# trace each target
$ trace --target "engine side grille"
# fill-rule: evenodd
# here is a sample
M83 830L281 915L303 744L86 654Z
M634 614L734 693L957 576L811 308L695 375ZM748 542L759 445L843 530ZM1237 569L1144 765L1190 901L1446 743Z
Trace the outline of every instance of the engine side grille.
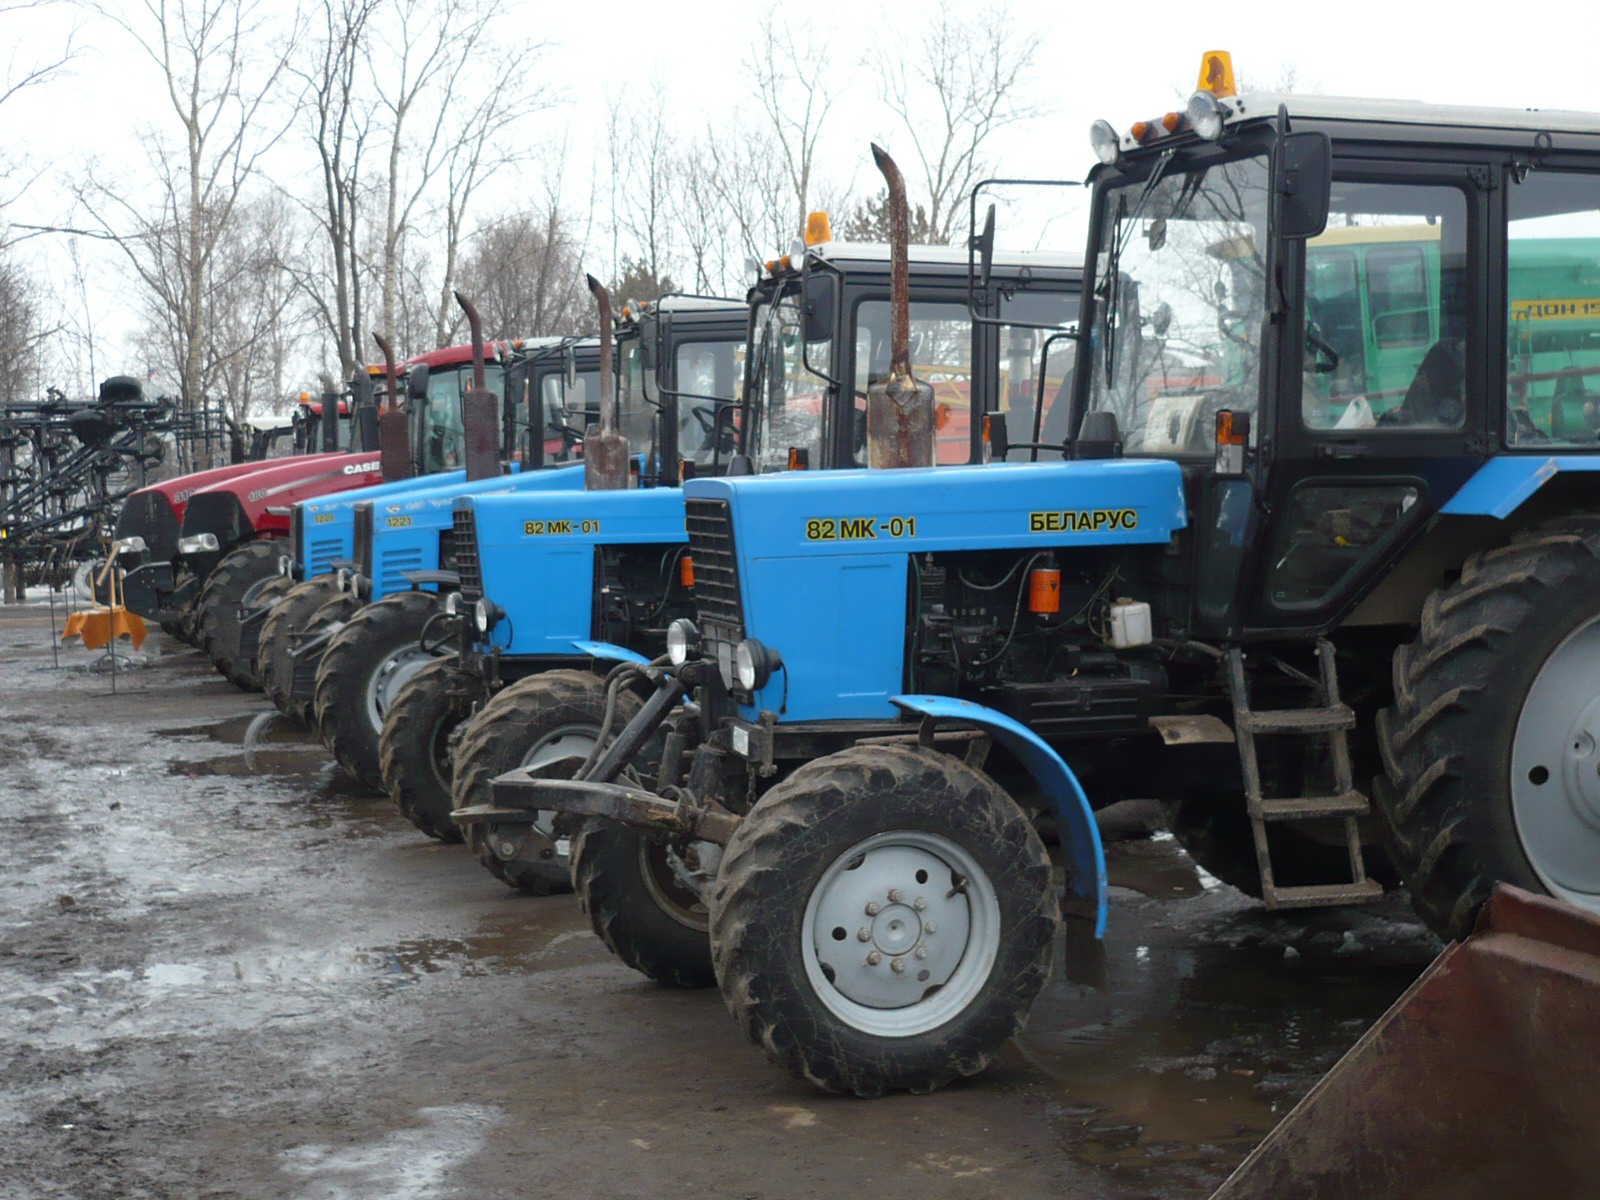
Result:
M305 578L310 579L333 571L332 563L344 556L342 542L337 538L311 539L305 571Z
M453 531L452 546L457 570L460 574L462 598L469 600L481 599L483 587L474 513L471 509L456 509L453 514Z
M703 635L707 640L737 644L744 636L744 617L729 503L724 499L686 499L686 523L693 563L695 601Z
M358 502L354 509L354 523L352 557L360 574L369 579L373 578L374 512L372 502Z
M305 516L304 504L296 504L292 510L290 530L289 555L292 562L298 567L304 565L305 538L304 534Z
M376 581L383 595L408 590L410 585L405 578L406 572L423 569L423 557L421 548L413 546L403 549L399 549L386 553L375 564L375 574L370 577Z

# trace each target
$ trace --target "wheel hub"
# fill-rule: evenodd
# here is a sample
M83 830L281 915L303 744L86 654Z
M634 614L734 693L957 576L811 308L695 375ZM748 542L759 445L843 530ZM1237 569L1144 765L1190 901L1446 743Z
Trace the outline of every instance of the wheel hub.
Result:
M946 857L923 845L878 844L836 867L818 890L810 929L815 955L834 987L848 1000L871 1009L894 1009L914 1005L949 982L962 963L971 934L972 912L964 875Z
M373 673L368 690L369 715L375 729L381 731L384 717L402 687L424 666L435 657L417 645L410 645L390 655L381 662Z
M1600 894L1600 677L1592 668L1600 649L1600 621L1592 621L1573 633L1547 657L1522 704L1512 748L1510 784L1518 833L1533 869L1554 894L1592 908Z

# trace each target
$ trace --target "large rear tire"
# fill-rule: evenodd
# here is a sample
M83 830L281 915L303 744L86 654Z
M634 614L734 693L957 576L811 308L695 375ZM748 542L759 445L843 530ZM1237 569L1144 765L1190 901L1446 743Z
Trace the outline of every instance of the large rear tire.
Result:
M603 724L606 681L585 671L562 669L531 675L503 689L474 716L458 743L452 792L453 806L458 809L489 802L491 780L507 771L549 760L588 753ZM472 826L467 832L467 842L488 870L510 886L538 896L570 888L568 856L555 844L546 818L529 827ZM619 731L638 709L639 701L630 692L622 692L612 730Z
M709 940L709 912L697 889L686 886L678 872L702 872L720 858L720 848L706 842L690 847L688 861L678 857L678 851L664 841L649 839L612 821L596 818L583 825L572 846L572 881L595 932L621 961L652 979L669 987L701 989L716 983Z
M260 691L253 655L247 656L243 651L238 607L244 596L254 585L268 579L278 571L280 544L278 539L256 539L237 547L222 558L209 576L196 604L200 644L218 671L234 685L246 691Z
M1396 652L1393 665L1394 705L1380 713L1378 725L1388 785L1380 796L1394 851L1418 913L1441 937L1463 937L1496 881L1504 881L1600 912L1600 673L1593 665L1600 660L1600 516L1579 516L1524 534L1509 545L1469 557L1457 581L1427 598L1417 639Z
M422 630L441 606L436 593L409 590L389 596L358 611L331 640L318 669L313 708L317 730L341 767L360 784L379 792L385 789L378 755L384 715L407 680L436 656L421 645Z
M711 939L717 979L727 1005L750 1038L779 1066L827 1091L874 1097L892 1089L924 1093L984 1069L1000 1046L1022 1029L1033 1002L1048 978L1059 914L1048 855L1026 814L992 779L951 756L915 747L855 747L809 763L765 793L729 843L711 900Z
M291 656L296 634L313 629L312 618L323 606L340 595L335 577L326 575L296 584L276 603L264 622L257 655L257 674L263 689L280 712L300 726L310 728L311 698L293 699L290 694L293 674L293 660Z
M422 666L400 689L386 715L378 749L384 788L404 816L423 833L447 843L463 842L462 830L451 820L455 746L462 724L471 717L470 701L459 686L464 676L454 656L436 659Z

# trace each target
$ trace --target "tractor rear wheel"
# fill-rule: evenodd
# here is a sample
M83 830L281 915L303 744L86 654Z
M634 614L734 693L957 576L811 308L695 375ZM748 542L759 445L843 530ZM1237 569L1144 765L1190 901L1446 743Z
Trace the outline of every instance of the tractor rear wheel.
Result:
M1059 914L1048 854L1026 814L990 777L946 754L909 746L858 746L811 762L769 790L747 815L726 849L711 905L711 941L718 984L729 1008L751 1039L780 1066L828 1091L874 1097L892 1089L924 1093L984 1069L1000 1046L1020 1030L1049 973Z
M385 789L402 814L423 833L447 843L459 843L464 839L460 828L451 819L451 788L455 747L462 724L471 716L469 698L459 694L463 674L454 655L433 660L416 671L396 695L385 717L379 744L380 768Z
M257 674L264 690L280 712L302 727L310 727L311 703L309 698L293 699L290 694L293 674L293 661L291 654L295 644L295 635L309 628L312 616L326 603L340 594L334 576L325 575L293 585L276 603L263 624L257 655Z
M1395 855L1419 915L1441 937L1464 937L1495 882L1504 881L1600 912L1600 673L1593 668L1600 655L1600 516L1574 516L1528 532L1508 545L1469 557L1457 581L1427 598L1416 640L1397 649L1393 662L1394 704L1380 714L1378 723L1387 781L1381 800Z
M354 779L377 792L384 789L378 750L385 714L409 677L437 656L420 644L425 625L441 609L438 595L430 592L407 590L362 607L331 640L318 668L313 708L316 728L339 764Z
M716 981L710 950L708 909L698 888L687 885L684 877L710 880L721 857L721 848L711 843L694 843L680 856L677 847L644 836L617 823L597 818L587 821L572 846L572 881L595 932L620 960L655 981L671 987L696 988L713 986Z
M237 547L224 556L210 574L196 604L200 643L217 670L235 686L248 691L260 690L253 656L243 653L238 607L247 592L256 584L269 578L278 571L280 543L277 539L256 539Z
M503 689L474 716L458 743L452 789L453 808L461 809L490 801L490 781L507 771L575 755L588 755L604 721L606 684L603 678L581 670L560 669L531 675ZM510 886L537 896L567 890L570 885L568 855L552 837L551 814L540 813L530 826L471 826L466 840L488 870ZM638 709L640 701L630 692L621 692L612 731L619 731Z

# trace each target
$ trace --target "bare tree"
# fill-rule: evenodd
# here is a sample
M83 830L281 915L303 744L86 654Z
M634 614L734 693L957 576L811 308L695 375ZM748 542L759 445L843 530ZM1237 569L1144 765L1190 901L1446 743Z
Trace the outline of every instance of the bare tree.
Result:
M753 55L745 61L745 70L754 85L757 97L782 157L793 217L792 230L802 228L814 196L817 149L839 90L826 69L832 60L827 42L814 40L808 23L798 29L786 19L791 10L773 1L765 15Z
M384 188L381 231L376 250L380 298L376 319L383 328L398 329L403 243L429 210L430 198L442 196L445 292L473 193L494 171L521 156L523 146L507 131L551 101L532 85L527 56L542 53L543 43L517 46L515 54L484 55L483 48L499 44L496 29L504 14L502 0L394 0L383 20L372 24L366 58L385 160L379 166ZM441 323L430 301L424 301L436 331Z
M959 220L962 199L991 169L985 149L997 131L1040 114L1021 98L1041 43L1039 34L1020 31L1013 13L998 8L970 19L954 14L948 0L942 0L937 10L923 17L924 31L914 46L897 57L874 59L871 64L879 79L879 96L910 137L925 196L930 240L948 244Z
M489 330L497 337L575 335L593 326L589 297L582 283L581 262L577 245L567 234L562 215L554 206L541 211L520 211L501 218L472 235L458 273L462 290L474 297ZM451 340L459 336L459 329L449 330Z
M31 398L37 387L36 369L37 355L42 337L36 283L17 263L5 257L0 257L0 407Z
M106 4L98 11L118 25L161 71L176 138L152 129L142 136L149 172L138 187L92 175L76 191L102 236L117 244L142 287L152 317L160 323L176 372L180 403L194 408L220 381L221 366L235 350L221 344L209 318L217 287L227 285L216 273L220 249L234 233L238 209L256 178L262 157L276 144L286 126L274 117L277 81L293 53L293 32L274 22L264 0L143 0L131 5Z
M313 17L315 34L306 52L291 63L290 71L301 83L299 122L317 154L320 186L316 198L296 198L320 227L322 245L310 255L292 255L280 266L293 273L335 349L340 377L347 377L362 359L358 343L364 338L366 269L361 246L373 183L367 174L366 152L371 133L370 98L366 92L364 36L382 0L322 0Z
M673 268L676 197L676 185L681 165L674 143L675 131L668 117L664 92L657 86L648 104L640 104L629 96L612 101L607 120L610 185L608 192L613 260L618 277L632 276L636 288L643 281L667 280ZM619 303L631 298L625 293L616 297ZM648 300L656 297L643 295L632 298Z

